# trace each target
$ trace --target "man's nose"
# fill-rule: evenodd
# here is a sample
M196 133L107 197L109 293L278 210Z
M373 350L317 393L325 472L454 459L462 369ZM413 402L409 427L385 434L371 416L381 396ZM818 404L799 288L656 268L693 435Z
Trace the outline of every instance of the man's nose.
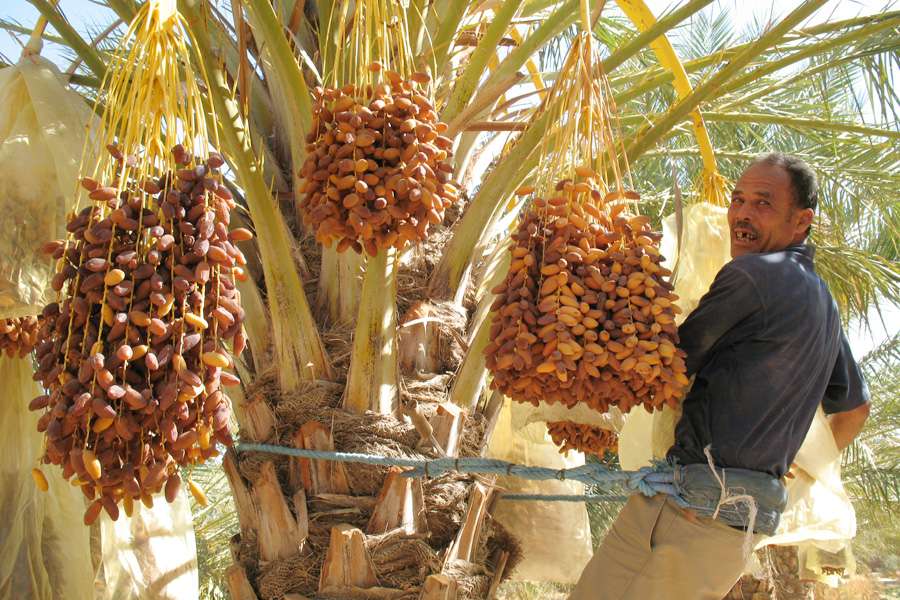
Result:
M745 221L752 222L753 212L752 207L747 203L745 202L733 207L733 212L732 214L736 221Z

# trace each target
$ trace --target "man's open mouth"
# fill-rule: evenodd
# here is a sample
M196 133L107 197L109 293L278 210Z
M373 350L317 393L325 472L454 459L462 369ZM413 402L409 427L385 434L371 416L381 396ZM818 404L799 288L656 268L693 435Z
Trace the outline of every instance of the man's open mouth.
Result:
M752 230L744 229L735 229L734 232L735 238L739 241L747 242L756 241L758 238L758 234Z

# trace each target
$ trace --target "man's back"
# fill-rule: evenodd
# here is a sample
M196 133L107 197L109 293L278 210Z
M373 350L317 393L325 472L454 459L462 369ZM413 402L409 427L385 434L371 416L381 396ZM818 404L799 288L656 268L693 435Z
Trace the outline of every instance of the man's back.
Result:
M684 414L676 430L676 441L668 456L684 464L707 461L702 450L708 444L717 465L762 471L781 478L796 454L820 402L830 414L855 406L856 399L848 397L849 377L859 377L854 364L845 360L849 353L835 304L823 281L814 272L811 247L796 244L778 252L742 255L725 265L700 304L679 329L682 349L687 353L688 374L696 374L694 385L684 403Z

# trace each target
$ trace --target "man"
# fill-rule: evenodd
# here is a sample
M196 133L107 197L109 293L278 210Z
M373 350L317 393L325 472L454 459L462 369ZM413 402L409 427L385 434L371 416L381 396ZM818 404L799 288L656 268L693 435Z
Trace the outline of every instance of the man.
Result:
M805 244L817 202L816 179L810 168L796 157L775 153L757 158L736 182L728 212L732 260L721 269L706 295L679 329L681 348L687 353L687 373L696 377L686 398L668 458L675 466L675 487L694 510L681 508L671 496L632 496L585 570L570 600L720 600L740 577L747 558L743 550L745 536L754 534L753 541L773 533L787 499L783 481L821 403L828 415L838 449L845 449L862 428L868 413L868 393L843 333L834 301L813 267L813 249ZM756 510L754 532L745 533L751 517L749 495ZM742 501L728 501L732 495L745 495Z

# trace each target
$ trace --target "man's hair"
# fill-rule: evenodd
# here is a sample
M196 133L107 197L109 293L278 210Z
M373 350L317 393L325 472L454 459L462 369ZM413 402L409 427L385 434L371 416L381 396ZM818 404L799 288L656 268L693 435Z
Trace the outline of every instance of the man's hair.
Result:
M765 164L782 168L789 174L794 192L796 205L800 208L816 210L818 199L818 188L816 175L809 165L801 159L795 156L779 152L774 152L758 156L750 165Z

